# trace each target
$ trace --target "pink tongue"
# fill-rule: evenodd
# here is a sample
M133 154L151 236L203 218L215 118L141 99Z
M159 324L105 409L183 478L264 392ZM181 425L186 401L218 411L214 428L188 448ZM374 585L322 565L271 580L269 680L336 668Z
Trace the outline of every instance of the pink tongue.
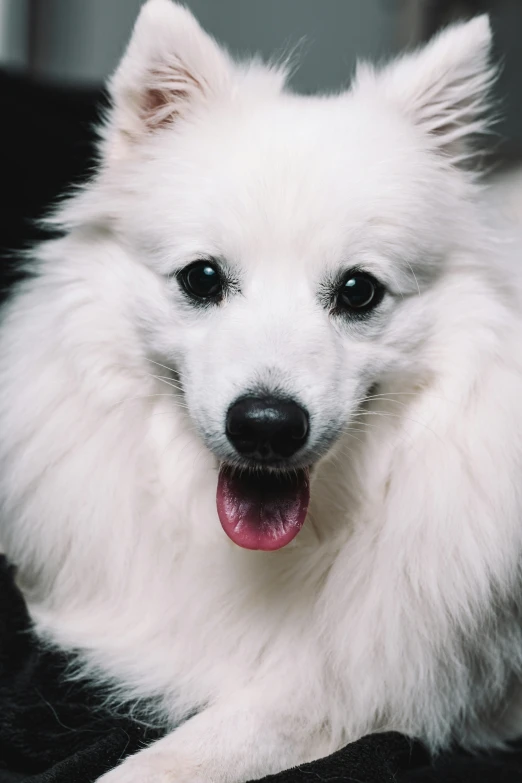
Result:
M291 474L259 473L242 473L223 466L219 473L217 492L217 509L222 527L233 542L246 549L270 551L282 548L295 538L305 521L309 502L309 475L307 470L300 470Z

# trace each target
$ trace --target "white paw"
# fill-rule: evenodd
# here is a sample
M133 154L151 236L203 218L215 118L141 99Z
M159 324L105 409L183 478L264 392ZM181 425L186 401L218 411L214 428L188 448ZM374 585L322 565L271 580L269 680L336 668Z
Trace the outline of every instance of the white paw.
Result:
M173 755L148 751L144 751L134 756L130 757L118 766L98 779L97 783L214 783L211 779L203 773L201 766L197 763L191 763L186 759L182 759Z

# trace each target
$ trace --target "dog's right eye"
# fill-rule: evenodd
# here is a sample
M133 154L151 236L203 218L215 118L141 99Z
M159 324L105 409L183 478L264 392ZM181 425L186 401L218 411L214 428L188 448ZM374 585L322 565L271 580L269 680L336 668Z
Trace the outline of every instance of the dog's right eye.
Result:
M212 302L217 302L223 297L223 280L219 269L217 265L214 261L206 260L200 260L191 264L180 271L177 276L180 283L187 294L197 301Z

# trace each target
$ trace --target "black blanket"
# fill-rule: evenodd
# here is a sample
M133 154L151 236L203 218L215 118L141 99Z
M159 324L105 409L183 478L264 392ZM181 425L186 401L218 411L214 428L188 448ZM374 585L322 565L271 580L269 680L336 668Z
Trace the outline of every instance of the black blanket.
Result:
M103 705L103 697L86 683L67 682L67 655L42 650L32 634L24 600L14 585L12 568L0 556L0 783L28 780L38 783L90 783L121 760L162 735L161 731L111 713ZM18 274L16 250L43 236L41 230L33 221L72 183L78 183L88 175L92 159L92 126L101 94L55 89L31 83L20 77L0 73L0 95L2 103L2 122L0 126L0 154L2 201L0 224L0 254L4 261L0 271L0 288L7 290ZM456 752L432 765L422 747L397 734L382 734L364 738L328 758L270 778L273 783L308 783L312 780L342 783L384 783L391 781L416 783L522 783L522 744L511 752L484 757L470 757Z

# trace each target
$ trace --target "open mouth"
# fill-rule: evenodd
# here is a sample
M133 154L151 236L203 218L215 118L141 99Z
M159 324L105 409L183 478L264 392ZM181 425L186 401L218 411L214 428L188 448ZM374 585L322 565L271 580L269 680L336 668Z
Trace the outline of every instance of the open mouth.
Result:
M219 518L224 531L234 543L243 548L253 550L273 551L284 547L294 539L301 529L306 519L310 496L309 469L299 469L292 472L262 471L255 472L236 469L226 465L222 465L219 472L216 501Z

